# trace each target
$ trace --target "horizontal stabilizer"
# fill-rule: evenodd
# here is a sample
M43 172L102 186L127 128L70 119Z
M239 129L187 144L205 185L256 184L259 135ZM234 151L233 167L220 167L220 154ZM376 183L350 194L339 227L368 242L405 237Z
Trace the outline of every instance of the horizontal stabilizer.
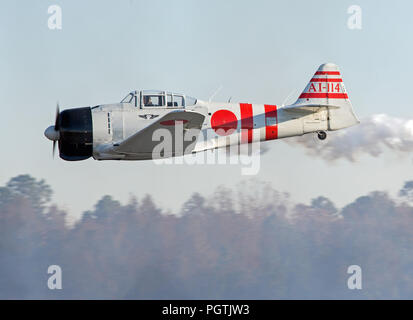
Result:
M295 112L299 112L314 113L319 111L324 108L335 109L341 108L338 106L333 105L317 104L308 104L306 105L291 105L283 107L283 110L288 111Z

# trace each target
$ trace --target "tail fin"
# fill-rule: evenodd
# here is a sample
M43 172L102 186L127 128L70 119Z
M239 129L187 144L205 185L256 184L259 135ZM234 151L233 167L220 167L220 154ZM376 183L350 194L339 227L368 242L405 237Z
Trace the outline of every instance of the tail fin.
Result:
M329 130L336 130L352 126L360 122L355 115L341 76L338 66L332 63L327 63L320 66L293 106L296 107L303 107L313 105L326 106L329 110Z

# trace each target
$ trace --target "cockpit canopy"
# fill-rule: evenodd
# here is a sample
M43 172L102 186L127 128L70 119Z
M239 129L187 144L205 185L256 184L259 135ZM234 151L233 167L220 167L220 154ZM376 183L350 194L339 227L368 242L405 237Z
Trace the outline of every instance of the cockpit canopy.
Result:
M140 91L134 91L128 94L120 103L131 103L137 107L144 108L158 107L179 108L183 108L187 106L192 106L197 103L197 99L182 94L174 93L166 91L150 90L144 90Z

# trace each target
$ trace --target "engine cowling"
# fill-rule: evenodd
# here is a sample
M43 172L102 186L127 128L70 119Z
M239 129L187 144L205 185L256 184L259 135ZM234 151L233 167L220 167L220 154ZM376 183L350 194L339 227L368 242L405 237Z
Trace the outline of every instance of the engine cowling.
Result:
M75 108L62 111L59 116L59 131L60 135L58 143L60 157L65 160L72 161L85 160L92 156L93 150L93 129L91 109L90 107L84 107L80 108Z

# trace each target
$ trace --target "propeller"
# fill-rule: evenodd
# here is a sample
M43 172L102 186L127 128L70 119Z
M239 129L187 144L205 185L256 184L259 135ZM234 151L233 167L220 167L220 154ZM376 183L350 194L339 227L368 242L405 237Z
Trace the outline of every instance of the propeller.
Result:
M50 126L45 130L44 134L49 140L53 141L53 157L54 157L56 146L56 142L59 141L60 137L60 112L59 103L57 103L56 110L55 124L51 126Z

